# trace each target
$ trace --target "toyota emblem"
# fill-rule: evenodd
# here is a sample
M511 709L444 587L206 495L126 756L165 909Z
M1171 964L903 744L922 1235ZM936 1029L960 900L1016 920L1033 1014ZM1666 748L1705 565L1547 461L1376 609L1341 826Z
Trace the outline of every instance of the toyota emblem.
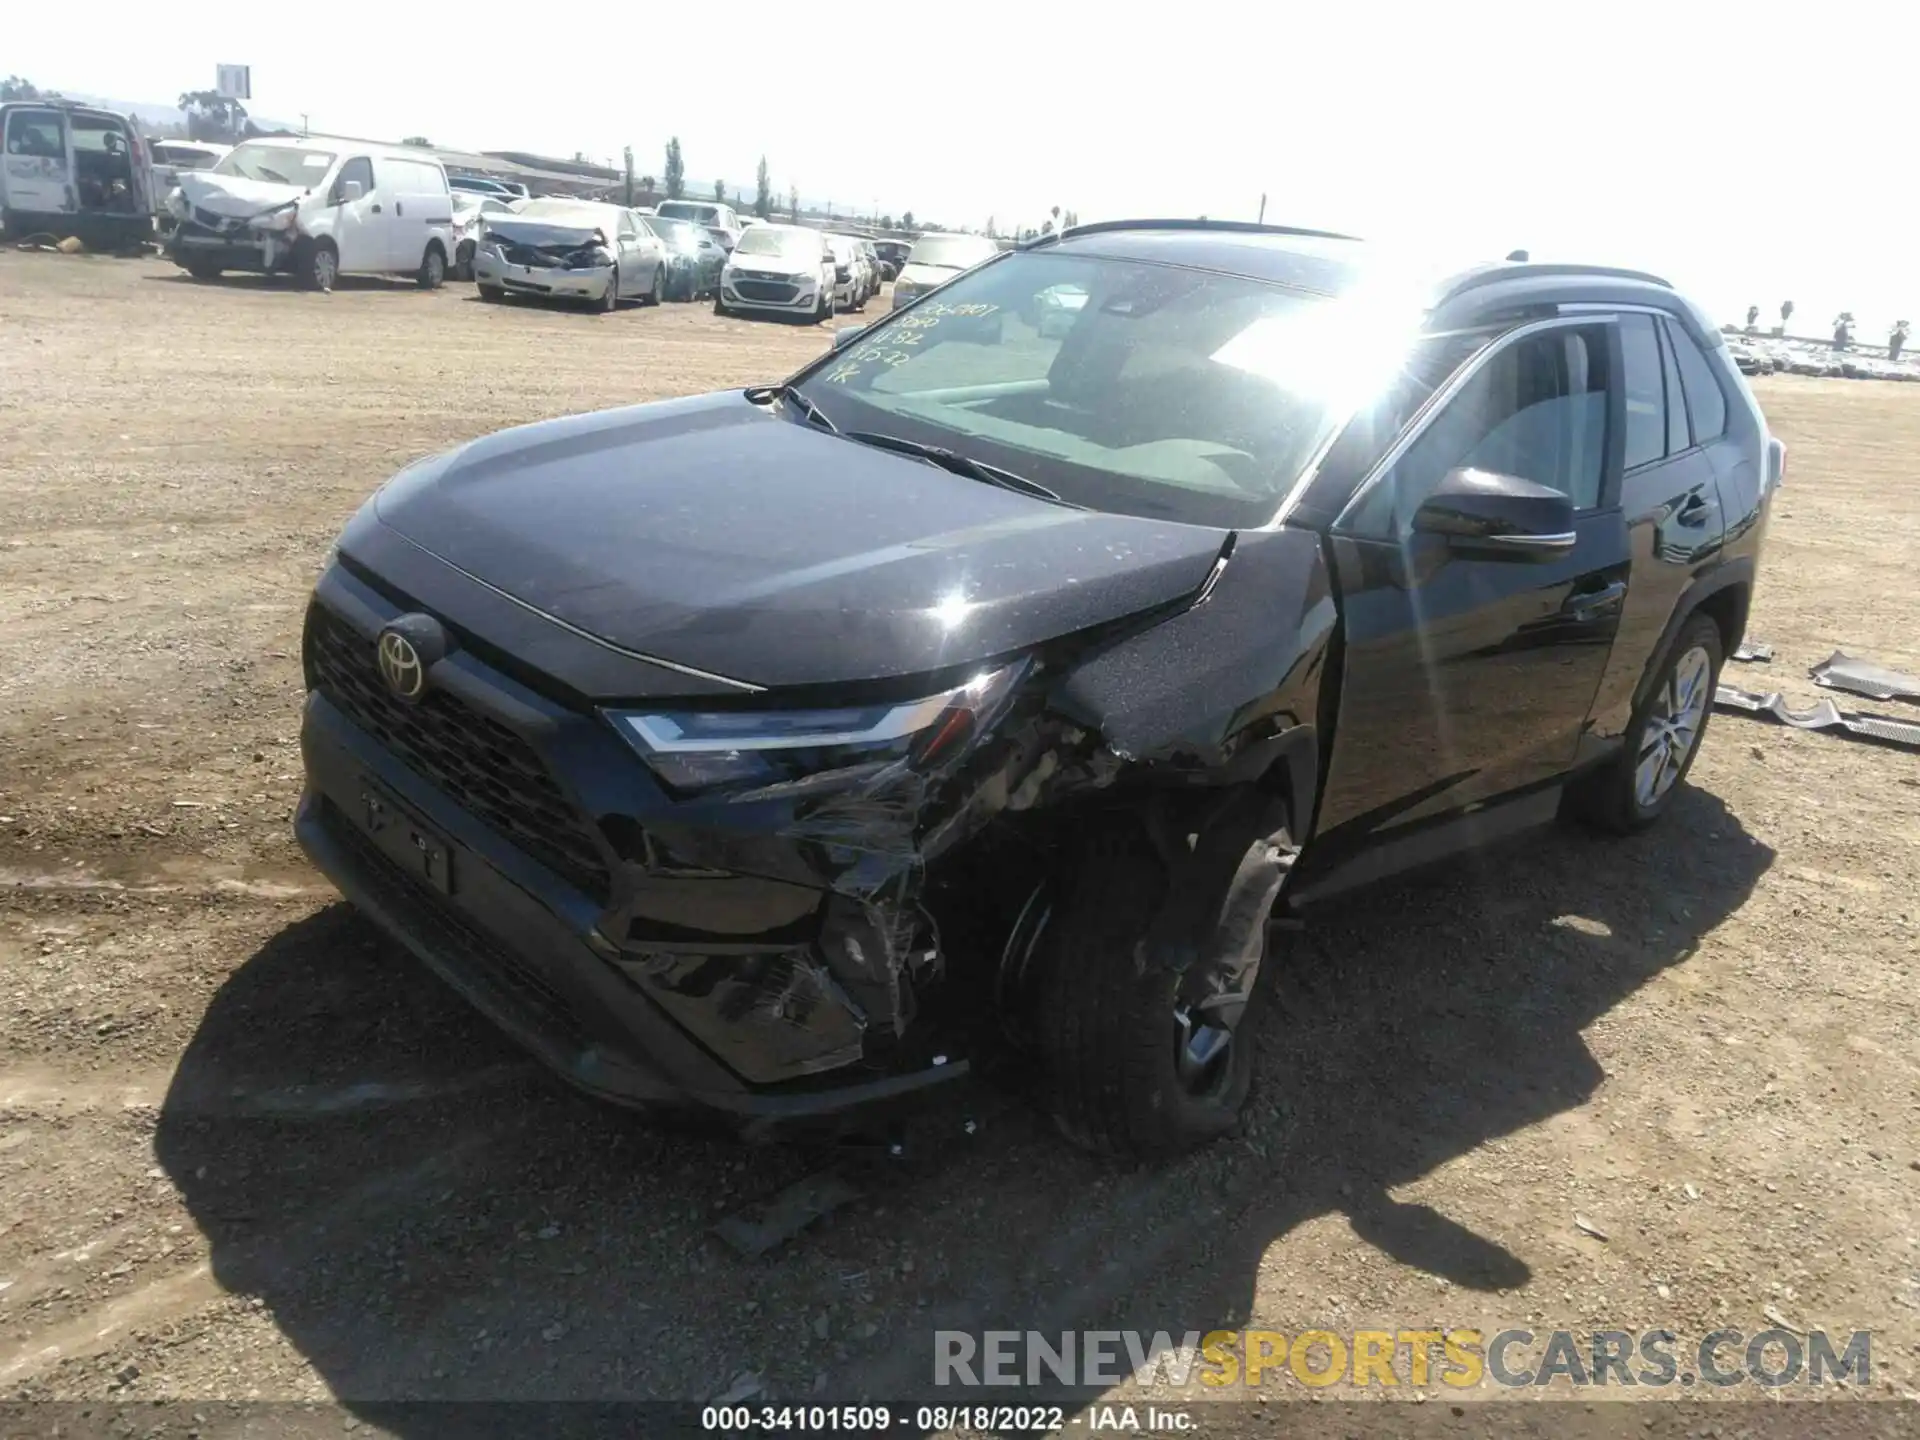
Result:
M426 667L419 653L407 637L390 629L381 635L377 648L377 662L380 673L391 691L401 699L410 701L418 698L424 689Z

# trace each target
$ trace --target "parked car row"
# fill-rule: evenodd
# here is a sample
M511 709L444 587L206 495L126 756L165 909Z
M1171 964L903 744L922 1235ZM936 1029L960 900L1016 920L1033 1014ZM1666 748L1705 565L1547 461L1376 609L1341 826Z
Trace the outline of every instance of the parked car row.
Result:
M1896 361L1852 351L1838 351L1830 348L1779 342L1768 343L1728 336L1728 350L1738 369L1747 376L1786 373L1799 375L1914 382L1920 380L1920 364L1907 360Z
M628 298L645 304L712 297L717 313L782 313L821 321L841 311L861 311L893 279L897 308L998 252L992 241L969 235L927 235L914 244L741 217L724 203L672 199L646 210L593 199L527 196L523 187L483 177L448 175L440 160L416 148L313 135L261 137L229 148L168 140L144 153L135 128L121 117L62 104L0 108L8 159L0 215L15 229L26 223L55 223L62 194L71 189L99 209L112 209L95 191L112 187L116 219L131 240L156 208L165 216L164 253L196 279L211 281L230 271L289 275L310 288L329 291L342 274L405 274L431 290L450 278L473 281L489 303L514 297L571 300L609 311Z

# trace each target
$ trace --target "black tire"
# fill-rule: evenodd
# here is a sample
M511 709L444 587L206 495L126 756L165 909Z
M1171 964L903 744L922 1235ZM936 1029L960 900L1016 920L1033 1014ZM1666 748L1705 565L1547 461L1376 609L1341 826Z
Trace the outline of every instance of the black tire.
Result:
M601 314L613 314L619 308L619 288L620 278L618 269L616 265L610 275L606 291L599 301L596 307Z
M820 324L829 322L835 313L835 300L832 290L822 292L813 319L813 323Z
M219 279L223 272L223 266L203 260L187 261L184 267L192 278L198 281L211 281Z
M1662 656L1652 686L1630 721L1620 753L1603 767L1582 777L1567 792L1565 812L1602 831L1625 835L1647 829L1670 808L1700 750L1713 710L1713 696L1724 660L1722 634L1711 615L1691 615ZM1654 727L1664 725L1670 740L1679 731L1664 717L1676 706L1675 682L1698 668L1698 656L1704 656L1707 672L1686 687L1686 698L1704 697L1685 750L1666 777L1663 786L1651 797L1641 783L1640 768L1659 756L1659 738Z
M338 258L331 241L303 240L295 255L295 272L302 287L323 293L331 292L338 278Z
M731 313L720 294L716 292L714 296L713 307L713 313L720 317L728 317Z
M416 275L416 284L423 290L436 290L442 287L446 279L447 265L445 253L436 242L427 247Z
M1250 1088L1253 1068L1252 1022L1260 993L1248 1004L1224 1053L1200 1077L1183 1081L1177 1059L1183 1035L1177 1004L1181 976L1171 969L1139 970L1135 950L1167 891L1166 867L1143 834L1118 828L1090 839L1066 869L1027 968L1020 1001L1039 1055L1044 1101L1061 1132L1074 1144L1093 1152L1139 1159L1164 1159L1212 1141L1234 1130Z
M499 303L505 300L505 292L501 287L482 284L477 287L480 300L487 303Z
M470 282L474 279L473 262L476 247L472 240L460 243L456 253L456 260L453 269L453 278L460 281Z
M658 306L664 298L668 281L665 268L656 266L651 286L647 296L642 303L648 306Z

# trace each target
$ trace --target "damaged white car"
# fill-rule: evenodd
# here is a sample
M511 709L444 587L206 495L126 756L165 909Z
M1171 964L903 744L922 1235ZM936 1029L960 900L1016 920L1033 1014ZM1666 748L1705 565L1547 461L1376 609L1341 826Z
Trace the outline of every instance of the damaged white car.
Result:
M481 299L498 302L510 294L585 301L604 313L614 311L622 299L636 298L649 305L660 303L668 285L669 257L665 246L643 215L612 204L554 197L520 202L510 215L483 218L471 266Z
M174 224L166 254L197 279L213 279L229 270L292 274L311 289L329 291L342 273L409 274L429 290L443 283L453 257L452 200L442 164L421 152L315 136L252 140L235 147L210 170L181 173L165 205Z

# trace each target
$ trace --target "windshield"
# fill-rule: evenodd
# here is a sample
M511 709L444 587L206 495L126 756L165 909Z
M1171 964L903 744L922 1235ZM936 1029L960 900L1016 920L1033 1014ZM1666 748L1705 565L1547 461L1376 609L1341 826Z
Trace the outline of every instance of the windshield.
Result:
M614 224L609 207L558 198L525 200L513 211L515 218L543 221L552 224L596 229L610 227Z
M311 188L321 183L334 163L334 152L289 145L256 143L243 144L231 151L212 167L212 173L233 176L265 182L296 185Z
M666 201L657 206L659 214L670 217L689 219L705 225L718 224L721 218L718 207L714 205L680 201Z
M841 431L874 431L940 446L1014 471L1090 508L1222 527L1266 524L1345 413L1327 378L1354 368L1343 361L1355 332L1339 302L1255 280L1156 264L1037 252L1016 253L957 278L934 295L876 325L807 374L801 389Z
M823 239L817 232L802 229L782 228L760 225L745 230L733 251L734 255L773 256L796 261L819 260Z
M913 244L907 263L954 269L966 269L998 253L998 246L992 241L981 237L963 236L935 236L921 238Z
M661 238L677 250L694 250L698 248L700 239L704 232L689 222L665 217L650 217L651 224Z

